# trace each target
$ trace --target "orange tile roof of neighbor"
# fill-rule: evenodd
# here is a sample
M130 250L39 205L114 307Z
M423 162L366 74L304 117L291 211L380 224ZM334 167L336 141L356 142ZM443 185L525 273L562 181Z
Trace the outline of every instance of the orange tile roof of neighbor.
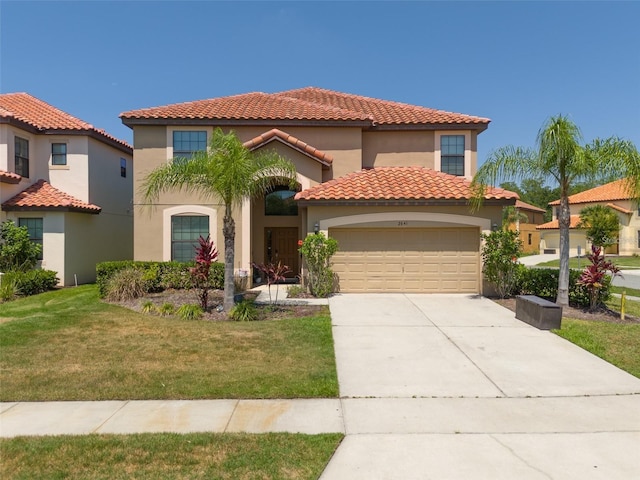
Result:
M29 210L33 211L50 210L54 210L71 211L97 214L101 212L101 207L81 201L74 197L57 189L44 180L41 179L2 204L2 208L7 211L16 211Z
M537 226L536 229L543 230L559 229L559 221L556 219L551 221ZM580 223L580 219L579 215L572 215L570 218L570 228L573 229L577 228L579 223Z
M50 133L59 131L70 132L76 132L89 135L106 143L115 144L132 154L132 148L127 142L117 139L106 132L55 107L27 93L20 92L18 93L8 93L0 94L0 122L23 124L33 129L38 133Z
M519 200L517 200L515 206L520 209L537 212L544 213L546 213L546 210Z
M310 188L298 193L295 198L304 201L403 201L447 200L467 201L472 197L471 182L465 178L447 174L423 167L380 167L361 170ZM485 196L485 200L517 200L517 194L500 188L489 188Z
M331 165L333 158L332 156L317 149L291 135L278 129L272 129L252 139L247 141L243 144L247 149L254 150L274 140L279 140L293 148L317 160L327 166Z
M569 196L569 203L572 204L612 201L619 200L625 200L631 198L628 188L627 179L620 179L592 189L588 190ZM559 205L561 200L557 200L550 203L550 205Z
M130 120L143 119L242 120L314 121L319 122L355 122L364 126L393 125L464 125L468 128L483 130L488 126L490 119L457 113L328 90L315 87L307 87L272 94L257 92L128 111L120 115L125 124L135 123Z
M0 182L4 183L15 184L19 183L22 177L16 173L4 171L5 170L0 170Z

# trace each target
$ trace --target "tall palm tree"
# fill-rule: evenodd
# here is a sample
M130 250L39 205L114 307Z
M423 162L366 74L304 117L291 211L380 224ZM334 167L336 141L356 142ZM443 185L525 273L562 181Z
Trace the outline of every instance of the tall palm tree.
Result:
M203 201L213 199L221 201L225 210L223 221L224 253L225 272L224 277L224 297L223 308L228 312L234 305L234 260L235 222L232 215L233 208L242 204L243 200L256 197L270 188L283 184L295 189L296 179L296 170L292 163L273 152L253 152L247 149L232 131L226 134L218 127L213 132L207 150L195 153L190 159L175 158L149 173L142 185L142 195L146 203L153 203L157 201L161 193L172 190L200 195Z
M640 155L636 147L632 142L615 137L593 140L590 144L582 145L582 137L579 129L567 116L559 115L549 118L537 134L537 149L509 146L502 147L490 153L486 161L478 170L473 180L474 196L472 206L475 210L481 205L484 192L489 185L494 185L500 179L507 181L540 178L556 182L560 190L560 206L558 215L560 236L560 267L557 303L563 306L568 306L569 266L569 238L570 212L568 199L571 185L577 182L587 180L607 179L614 175L626 179L626 188L631 197L640 200Z

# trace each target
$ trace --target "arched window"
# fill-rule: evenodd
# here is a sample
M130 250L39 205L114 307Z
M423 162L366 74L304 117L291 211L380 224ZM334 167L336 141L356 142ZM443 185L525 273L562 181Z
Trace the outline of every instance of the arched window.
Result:
M269 192L265 196L265 215L280 216L294 216L298 215L298 207L294 197L297 192L289 189L283 186L284 187L277 187Z

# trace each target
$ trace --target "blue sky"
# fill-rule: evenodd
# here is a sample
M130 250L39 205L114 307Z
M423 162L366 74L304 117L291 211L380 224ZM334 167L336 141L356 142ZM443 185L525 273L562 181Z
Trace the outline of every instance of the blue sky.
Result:
M489 129L479 136L478 155L481 163L492 149L507 144L533 146L538 129L550 115L567 114L581 127L585 140L617 134L640 145L640 2L371 2L343 2L75 1L0 1L0 92L26 91L124 140L132 141L132 132L117 116L126 110L256 91L271 92L313 86L492 118Z

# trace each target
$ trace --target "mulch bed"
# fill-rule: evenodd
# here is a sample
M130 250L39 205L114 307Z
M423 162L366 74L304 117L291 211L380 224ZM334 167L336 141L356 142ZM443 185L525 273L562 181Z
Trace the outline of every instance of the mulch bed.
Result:
M185 304L199 304L198 296L194 290L179 290L170 289L160 292L150 293L141 298L113 303L135 311L142 312L143 305L150 300L157 308L166 303L172 304L176 309ZM258 320L268 320L305 317L319 314L325 307L316 305L266 305L256 304L258 311ZM208 300L209 308L201 319L209 321L230 321L227 312L217 312L216 307L223 304L223 290L210 290ZM257 298L257 293L248 292L244 295L246 299Z
M591 321L595 321L622 324L640 324L640 319L627 315L623 321L620 317L620 314L605 307L602 307L595 312L591 312L587 309L570 306L568 307L563 307L562 317ZM492 300L514 312L516 309L516 298L511 298L502 299L496 298L492 298Z

